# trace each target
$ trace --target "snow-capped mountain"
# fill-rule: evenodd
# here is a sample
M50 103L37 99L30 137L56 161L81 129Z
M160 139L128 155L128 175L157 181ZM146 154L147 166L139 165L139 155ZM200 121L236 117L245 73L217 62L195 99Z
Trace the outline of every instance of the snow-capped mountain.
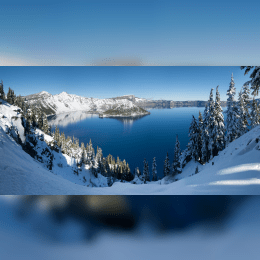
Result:
M107 99L87 98L72 94L69 94L65 92L56 95L52 95L45 91L39 93L23 97L30 105L34 105L39 107L45 111L47 115L55 114L59 114L67 112L80 111L92 112L101 113L113 108L115 106L120 105L131 108L133 107L137 107L135 98L133 95ZM141 100L145 99L140 99Z
M137 106L143 109L156 108L162 108L185 107L205 107L206 101L182 101L160 100L147 100L149 99L135 97L134 95L127 95L111 98L106 99L88 98L64 92L56 95L53 95L43 90L42 92L24 97L27 102L32 105L35 105L45 111L47 115L66 113L67 112L82 111L98 113L102 113L118 105L129 106ZM222 106L226 106L226 101L222 101L221 104Z

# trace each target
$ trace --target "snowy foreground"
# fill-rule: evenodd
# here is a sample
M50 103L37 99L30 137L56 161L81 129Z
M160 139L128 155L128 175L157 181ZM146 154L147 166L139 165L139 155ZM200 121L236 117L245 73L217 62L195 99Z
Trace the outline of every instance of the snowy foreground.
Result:
M22 140L24 139L23 134L23 129L19 115L16 111L17 107L6 104L0 106L0 194L4 195L11 194L23 195L24 194L51 194L55 195L80 194L106 195L113 194L125 195L136 194L230 194L251 194L255 195L260 194L260 126L256 127L233 142L215 158L205 165L201 165L192 161L187 164L182 173L176 177L180 180L174 183L171 177L167 177L159 181L140 185L128 183L115 182L112 187L107 187L107 178L99 174L99 178L94 178L86 166L78 176L73 174L72 167L75 163L74 159L60 153L55 153L52 172L50 171L41 163L37 161L24 152L20 146L6 133L8 128L12 125L17 127ZM195 170L198 165L199 173L195 175ZM49 136L45 135L44 138L48 140Z
M2 197L0 200L0 206L2 210L0 212L0 259L10 260L23 259L54 260L87 259L110 260L147 259L151 260L156 259L176 259L180 260L184 259L215 260L219 259L226 260L259 259L260 250L259 245L260 220L259 219L260 210L258 197L253 197L238 207L232 216L225 222L225 226L221 229L211 228L207 225L196 226L183 231L172 232L164 234L158 233L154 233L151 226L147 229L144 224L135 232L126 233L122 232L103 231L92 241L87 241L82 239L82 228L80 223L70 221L61 226L57 225L49 218L43 214L33 213L30 217L30 221L23 221L17 218L14 213L15 204ZM46 234L52 234L59 238L59 242L53 242Z

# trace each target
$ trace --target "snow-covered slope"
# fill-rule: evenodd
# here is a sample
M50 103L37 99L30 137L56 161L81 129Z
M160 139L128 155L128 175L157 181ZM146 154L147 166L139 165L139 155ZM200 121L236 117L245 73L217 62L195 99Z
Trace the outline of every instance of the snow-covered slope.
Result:
M44 91L39 93L27 96L25 98L29 104L38 106L44 110L48 114L59 114L67 112L77 111L81 111L96 112L96 113L103 112L111 108L116 105L130 106L134 106L134 99L130 99L129 96L122 97L118 98L105 99L89 98L78 96L73 94L69 94L65 92L56 95L52 95Z
M204 166L192 161L187 164L183 170L183 172L176 177L167 177L162 180L142 185L120 182L115 182L112 187L107 187L107 178L99 174L99 178L94 178L86 166L78 175L73 174L73 168L76 164L74 159L66 155L53 151L53 166L52 171L48 170L43 163L38 162L30 156L6 133L11 126L17 127L21 139L23 135L23 129L18 108L7 103L3 102L0 106L0 194L108 194L203 194L249 194L260 195L260 125L250 131L233 142L215 158ZM39 135L43 134L44 138L47 142L51 141L52 137L45 135L38 129L35 133ZM40 141L36 148L37 153L44 149L43 145ZM195 169L198 165L199 173L195 175ZM174 179L179 181L173 182Z
M25 139L24 134L24 129L22 125L21 118L20 108L16 106L12 106L8 103L7 102L0 99L0 103L2 103L2 105L0 105L0 128L2 127L3 130L6 131L12 127L12 126L17 128L20 137L23 142L24 142Z

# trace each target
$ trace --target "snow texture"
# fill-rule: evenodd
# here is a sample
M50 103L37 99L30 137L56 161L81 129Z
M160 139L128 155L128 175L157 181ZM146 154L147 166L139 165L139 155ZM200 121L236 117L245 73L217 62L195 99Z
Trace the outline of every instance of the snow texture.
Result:
M208 163L202 165L192 160L186 165L181 174L173 177L168 176L162 180L141 185L136 185L131 183L115 182L111 187L107 187L107 178L101 175L96 179L89 171L87 166L77 175L73 173L73 166L75 166L75 159L61 153L54 152L53 167L51 172L43 164L29 156L14 140L7 132L8 128L14 123L13 115L19 117L19 112L14 112L18 108L5 103L0 106L1 119L0 117L0 194L15 194L19 195L26 194L61 194L84 194L103 195L116 194L120 195L143 194L228 194L247 194L260 195L260 163L259 159L260 153L260 127L259 125L254 128L228 145L228 147L222 151ZM44 134L44 139L48 142L52 140L50 136ZM23 136L21 128L18 135ZM196 175L195 172L197 165L199 170ZM18 130L21 126L17 122ZM141 181L136 180L138 184ZM41 134L40 130L36 130Z

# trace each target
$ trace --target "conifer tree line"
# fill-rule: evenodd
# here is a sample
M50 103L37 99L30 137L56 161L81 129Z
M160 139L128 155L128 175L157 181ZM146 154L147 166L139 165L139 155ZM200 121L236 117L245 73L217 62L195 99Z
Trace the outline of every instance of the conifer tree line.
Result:
M260 66L241 66L241 70L245 69L245 74L252 70L252 72L250 76L251 80L245 83L238 94L238 100L235 99L236 91L233 74L231 75L231 79L227 93L227 101L226 120L224 123L224 116L220 101L220 93L216 87L215 101L213 95L213 89L211 89L208 102L206 103L203 115L199 112L198 120L193 115L189 130L189 142L186 149L181 152L179 139L177 134L174 152L174 158L171 168L170 165L170 161L168 151L164 162L163 173L164 177L169 175L174 176L182 172L182 168L192 159L193 159L203 165L212 159L229 144L256 126L260 124L260 108L255 96L258 95L260 84ZM153 173L153 180L157 179L156 162L154 157L153 166L156 173ZM147 163L145 159L144 164L144 176L146 173L145 166ZM251 85L251 89L253 98L250 97L250 90L249 85ZM196 169L196 173L198 173L198 166Z
M231 79L227 93L227 101L226 120L224 123L224 118L223 111L220 104L220 95L217 86L215 102L213 96L213 89L211 89L209 99L205 106L203 117L200 112L197 120L193 115L189 130L189 136L190 140L186 150L182 153L185 153L186 160L190 160L193 159L199 163L204 164L208 162L227 146L227 145L247 132L251 129L260 124L260 110L259 105L255 98L258 93L260 85L260 67L246 66L241 66L241 69L245 69L245 75L252 69L254 70L250 76L251 80L245 83L238 94L238 100L235 99L236 91L233 74L231 75ZM253 98L250 98L250 94L249 83L251 87Z

